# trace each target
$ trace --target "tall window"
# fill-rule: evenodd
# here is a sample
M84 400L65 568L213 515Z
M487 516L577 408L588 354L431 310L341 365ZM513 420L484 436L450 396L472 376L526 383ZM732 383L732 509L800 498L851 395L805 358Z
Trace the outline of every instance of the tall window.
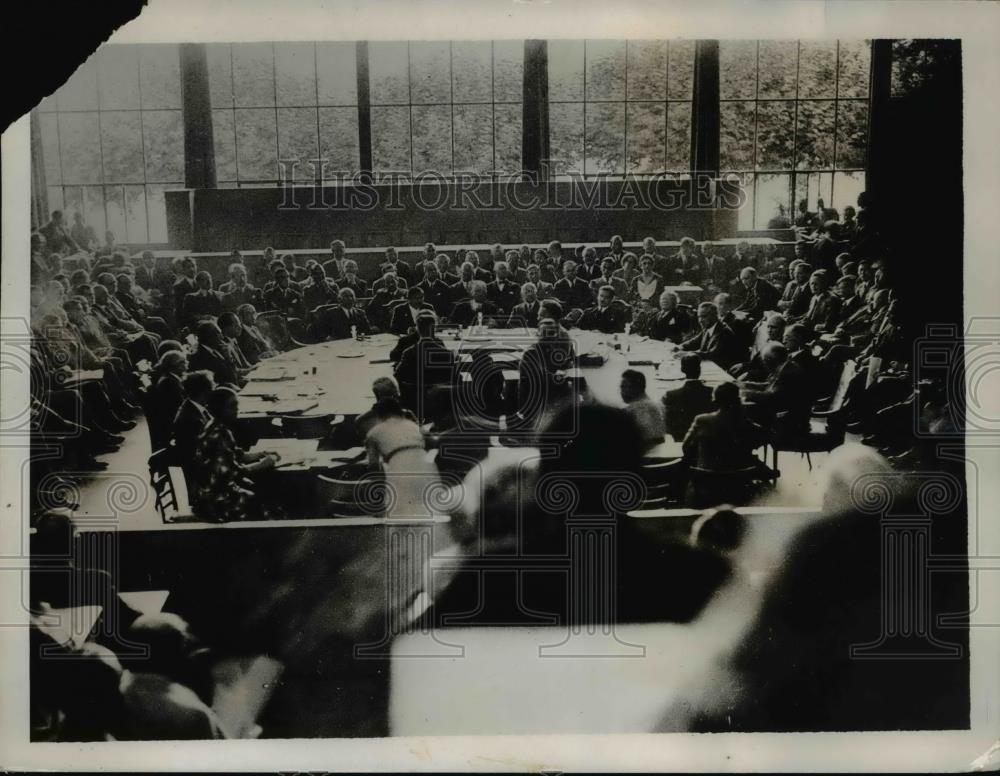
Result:
M492 41L414 42L374 42L369 44L369 65L373 170L377 177L393 173L409 176L432 171L446 177L465 172L482 174L519 172L521 168L523 41Z
M805 198L813 211L821 197L825 206L839 209L854 204L858 193L863 190L868 124L868 99L870 64L870 41L721 41L720 46L720 161L723 172L738 173L749 198L740 215L739 229L765 228L786 218L794 220L794 206Z
M314 185L319 176L331 182L338 173L349 176L359 169L357 104L356 47L352 42L261 43L207 44L217 181L220 187L277 185L285 180L301 185ZM316 160L324 160L321 169Z
M184 153L178 47L174 44L154 45L106 45L84 63L62 87L38 106L49 210L63 209L70 220L78 211L100 236L109 228L122 243L167 242L164 190L184 186Z
M548 42L550 153L553 174L614 175L690 172L691 124L694 60L694 41L662 41L554 40Z

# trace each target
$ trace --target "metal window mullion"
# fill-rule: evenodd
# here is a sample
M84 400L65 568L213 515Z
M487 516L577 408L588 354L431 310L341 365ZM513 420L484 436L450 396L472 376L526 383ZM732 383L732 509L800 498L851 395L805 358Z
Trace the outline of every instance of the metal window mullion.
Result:
M454 86L453 81L454 77L453 66L453 41L449 40L449 104L451 120L450 134L451 140L451 155L452 159L451 166L451 173L453 177L455 173L455 141Z
M755 43L755 75L754 98L754 133L752 166L754 203L753 205L752 226L756 228L758 225L757 217L758 199L757 195L758 191L758 178L757 171L759 167L758 152L759 117L759 107L760 103L759 94L759 39Z
M496 107L495 84L495 40L490 40L491 50L491 111L492 159L491 180L496 180L497 174L496 143Z
M628 39L625 42L625 59L624 82L624 100L623 104L624 116L624 137L623 144L622 175L627 174L628 170Z
M238 143L238 135L236 118L235 95L234 60L233 56L232 44L227 44L229 49L230 57L230 104L229 109L232 113L234 137L234 160L237 186L239 186L240 180L240 169Z
M587 100L588 96L587 91L587 40L584 38L584 50L582 78L583 78L583 137L582 173L585 180L588 174L587 163Z
M272 87L274 98L275 136L276 158L276 174L281 155L279 135L278 105L276 77L276 61L275 44L272 40ZM280 185L282 181L279 176L275 185Z
M314 85L316 120L316 141L317 159L319 166L317 170L314 170L314 184L322 184L324 177L323 169L325 165L323 159L321 140L321 130L319 114L318 71L318 61L317 44L314 40L312 44L313 49L314 69Z
M793 144L791 186L790 214L794 214L796 200L798 157L798 126L801 61L801 40L797 40L796 72L795 85L795 97L793 121ZM808 201L809 191L809 179L807 174L806 198Z

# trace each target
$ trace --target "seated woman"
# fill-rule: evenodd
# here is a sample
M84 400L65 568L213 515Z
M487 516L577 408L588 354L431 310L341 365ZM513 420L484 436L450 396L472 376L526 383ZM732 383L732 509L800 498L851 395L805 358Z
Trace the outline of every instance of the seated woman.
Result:
M653 310L657 308L660 296L665 289L665 285L662 277L654 272L654 260L652 256L644 255L639 261L640 273L633 280L631 286L632 297L631 301L637 310Z
M364 438L372 468L381 468L385 475L385 487L384 506L387 517L429 518L432 512L427 502L432 491L440 485L437 467L427 458L424 438L420 427L408 415L397 399L387 398L378 402L373 409L376 421Z
M264 520L276 516L259 498L252 476L273 469L280 458L276 453L248 453L237 445L233 432L238 413L238 396L232 388L220 387L213 390L208 399L208 409L212 418L198 440L195 450L193 464L197 474L191 501L194 512L200 519L224 522L259 517Z

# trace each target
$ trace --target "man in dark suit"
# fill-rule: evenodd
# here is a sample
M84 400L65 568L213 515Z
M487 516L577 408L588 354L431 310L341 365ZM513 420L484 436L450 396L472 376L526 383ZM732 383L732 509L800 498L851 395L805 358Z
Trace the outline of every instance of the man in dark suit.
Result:
M482 266L480 258L477 252L473 250L468 250L465 255L465 261L473 266L473 279L483 281L485 284L491 282L494 278L493 272Z
M536 290L536 294L539 299L554 298L554 287L552 283L546 282L542 279L540 267L536 264L530 264L526 269L527 282L534 284Z
M601 264L598 260L597 250L592 246L588 246L583 252L583 261L578 265L577 270L578 277L587 282L593 281L602 275Z
M459 276L453 269L450 257L444 253L439 253L434 260L438 270L439 280L449 286L451 286L459 281Z
M855 275L851 274L846 274L841 276L838 280L835 288L836 294L840 301L840 306L838 311L837 324L847 320L866 305L855 292L857 279Z
M754 403L754 414L762 425L778 432L799 433L808 429L812 398L807 376L801 366L789 358L787 348L782 343L768 343L761 351L762 360L769 373L766 383L743 383L743 393L746 400ZM780 413L784 414L779 423L776 416Z
M500 312L507 313L518 303L519 295L519 288L509 275L509 269L505 261L495 262L494 269L496 279L487 285L487 298L494 303Z
M716 304L704 302L699 305L697 314L700 331L692 337L682 343L682 350L698 353L702 358L711 360L723 368L727 368L739 360L738 347L732 330L720 321Z
M303 299L304 310L308 313L322 306L336 303L339 291L337 284L328 278L321 264L315 261L310 261L307 265L308 278L299 286Z
M663 277L668 285L672 283L678 285L686 283L693 285L701 285L705 271L703 259L697 254L696 242L691 237L685 237L681 240L678 252L671 257L668 262L669 273Z
M340 289L349 288L353 291L356 297L367 297L369 294L369 283L357 275L358 269L357 263L352 260L348 259L343 262L343 274L338 280L338 286Z
M355 335L366 335L370 333L371 327L365 312L357 307L355 294L349 287L343 287L338 294L339 306L325 310L321 313L312 328L312 334L314 338L321 341L329 339L333 340L351 338L353 326Z
M211 418L206 406L208 397L215 388L214 378L211 372L204 370L191 370L183 377L182 385L185 397L172 423L171 439L178 459L188 474L186 465L192 461L199 436L204 430Z
M475 279L475 268L470 262L464 262L459 269L459 279L450 286L450 297L453 305L461 301L472 297L472 290Z
M739 274L742 287L741 298L736 310L744 313L753 322L760 320L766 312L777 310L779 295L778 290L768 282L758 277L756 269L750 267L744 267Z
M746 355L745 351L752 345L754 325L744 313L738 316L735 313L731 294L722 292L716 295L712 300L718 310L719 320L729 328L735 336L735 346L737 346L737 354L742 359Z
M197 290L185 295L182 303L180 320L190 326L202 319L209 317L217 317L224 309L223 301L221 295L212 288L213 284L211 275L205 271L199 271L195 278Z
M622 278L614 274L615 270L614 260L609 257L605 257L600 263L600 274L589 281L590 289L595 298L601 286L610 285L614 290L617 298L622 299L627 297L629 290L628 286Z
M417 341L403 352L395 369L395 376L399 383L405 404L411 409L419 405L418 397L426 398L430 389L437 386L451 386L454 378L454 356L435 335L436 320L433 314L426 314L419 317L416 324Z
M332 240L330 245L331 257L322 264L326 276L335 281L340 281L342 277L346 274L345 260L346 247L343 241L339 240Z
M389 330L392 311L395 305L405 301L405 292L398 288L395 274L390 273L383 278L385 282L382 288L374 293L366 308L366 313L371 325L384 332Z
M713 391L714 411L696 416L683 440L684 457L690 464L701 468L719 471L740 469L753 464L752 450L759 444L759 431L747 418L742 407L739 390L735 383L728 382L717 385Z
M238 372L236 367L225 354L222 332L214 321L203 321L196 326L196 334L198 341L197 350L189 357L189 363L192 370L206 370L212 373L217 385L229 384L240 388L244 382Z
M817 333L832 331L839 319L840 300L829 291L828 273L821 269L813 272L809 280L809 287L812 294L808 311L800 321Z
M234 311L244 304L250 304L256 306L260 304L260 291L248 282L246 266L241 263L234 263L229 266L229 281L220 285L219 292L222 297L223 306L227 310Z
M267 310L277 310L289 317L303 317L304 311L301 293L292 283L287 269L283 266L278 266L274 269L273 282L268 285L263 294L263 304Z
M388 247L385 251L385 261L380 267L380 274L383 275L388 272L393 272L406 283L407 286L411 285L412 279L411 267L406 263L400 260L394 247Z
M525 327L533 329L538 325L540 305L535 284L526 281L520 288L521 302L513 307L507 322L508 327Z
M785 286L783 293L777 304L777 308L791 318L796 318L805 315L808 310L811 299L811 293L808 283L812 270L809 264L799 259L795 259L790 263L791 278Z
M645 314L641 320L639 328L652 339L680 343L693 326L693 322L687 308L680 308L677 294L666 289L659 297L659 309Z
M424 301L424 290L418 285L414 285L408 290L406 303L396 305L392 310L389 331L394 334L401 335L406 333L415 326L418 318L422 312L427 311L434 312L434 308Z
M563 265L563 277L554 284L553 291L554 296L562 303L567 312L576 309L585 310L593 305L593 297L588 283L577 276L577 264L573 261L566 261Z
M71 232L65 222L61 211L52 211L51 220L38 230L45 237L47 245L50 251L57 252L71 251L76 252L82 249L71 237Z
M439 316L445 315L451 309L451 291L448 285L441 280L438 268L434 261L424 260L423 265L423 279L415 287L423 290L424 300Z
M183 320L183 312L184 300L187 295L198 290L194 280L197 271L194 259L188 256L175 259L176 278L172 288L174 299L174 313L177 321Z
M663 397L666 431L677 441L683 441L694 419L698 415L713 411L712 390L701 381L701 358L693 354L686 354L681 358L680 365L685 378L681 387L666 392Z
M631 322L631 309L626 305L615 298L615 292L612 286L607 285L600 288L597 297L597 304L585 310L578 323L579 329L599 331L603 333L624 333L626 323Z
M807 327L801 324L793 324L786 327L781 341L787 350L789 360L801 367L804 384L808 386L808 399L810 406L819 397L822 385L822 373L818 359L813 355L809 344L813 338L812 333Z
M472 298L457 302L451 313L449 321L459 326L478 325L479 318L482 314L483 324L487 326L491 326L491 319L500 313L495 304L487 299L487 285L482 281L476 280L471 283Z
M174 420L185 398L183 386L183 378L187 370L187 358L183 351L176 350L168 350L160 358L156 366L155 373L161 375L149 389L146 405L146 413L153 452L168 446L172 432Z

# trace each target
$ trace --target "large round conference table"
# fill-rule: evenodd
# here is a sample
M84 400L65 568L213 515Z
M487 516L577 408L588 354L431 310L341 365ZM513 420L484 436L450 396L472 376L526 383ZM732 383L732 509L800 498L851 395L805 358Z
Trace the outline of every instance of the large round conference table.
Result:
M251 421L286 415L302 417L340 415L355 416L370 410L374 401L372 386L374 379L394 374L389 355L399 338L390 334L378 334L361 340L343 339L308 345L285 352L259 363L248 375L248 384L240 391L240 420ZM592 331L570 330L569 335L575 342L580 365L568 371L566 376L582 379L589 395L596 401L613 406L623 406L618 389L622 372L629 368L642 372L647 377L647 393L657 400L668 390L678 387L684 378L680 370L680 352L674 344L632 334L606 334ZM505 380L518 380L518 364L522 355L539 338L534 330L513 328L472 331L443 328L436 333L446 347L454 352L460 365L471 360L476 351L486 349L495 361L510 367L504 371ZM713 361L703 360L702 379L710 385L733 379Z

